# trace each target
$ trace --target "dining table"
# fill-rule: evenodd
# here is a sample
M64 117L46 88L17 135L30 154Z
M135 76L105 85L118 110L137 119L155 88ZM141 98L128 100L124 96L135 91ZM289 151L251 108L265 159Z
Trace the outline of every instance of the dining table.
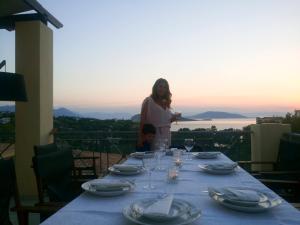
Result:
M151 177L152 183L156 188L150 190L143 188L148 182L148 174L145 172L130 176L115 175L111 173L100 179L107 180L117 180L124 179L135 183L135 189L125 194L112 197L103 197L84 192L40 224L45 225L110 225L128 225L134 223L125 218L122 212L124 208L133 202L141 199L154 197L166 193L170 193L176 198L182 199L189 202L202 211L201 216L191 224L208 225L300 225L300 212L286 201L282 199L282 203L276 207L259 213L249 213L237 211L225 207L212 199L208 193L208 187L213 187L217 188L229 186L253 188L268 192L275 196L280 197L271 190L240 167L237 167L233 173L224 175L219 175L206 173L198 166L214 163L233 162L221 152L218 157L214 159L199 159L192 156L192 160L185 160L185 155L177 178L175 182L169 182L167 178L167 174L166 170L154 170ZM161 165L166 167L174 162L173 156L162 156ZM133 164L142 165L142 160L130 157L122 164Z

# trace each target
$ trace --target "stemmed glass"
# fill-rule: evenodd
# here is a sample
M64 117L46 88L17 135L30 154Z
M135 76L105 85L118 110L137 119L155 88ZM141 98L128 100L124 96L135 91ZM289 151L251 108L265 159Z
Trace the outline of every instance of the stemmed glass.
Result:
M154 189L155 187L156 186L152 185L151 180L151 175L153 170L155 169L156 165L156 161L154 157L145 157L141 160L143 161L143 166L146 170L148 174L149 177L148 184L144 186L144 189Z
M190 156L190 152L194 146L194 140L192 139L185 139L184 141L184 145L185 147L188 152L187 159L185 160L192 160L192 158Z
M164 170L164 169L161 164L161 159L165 153L166 148L167 144L167 139L163 139L159 140L157 144L155 153L155 157L157 160L157 169L160 170Z

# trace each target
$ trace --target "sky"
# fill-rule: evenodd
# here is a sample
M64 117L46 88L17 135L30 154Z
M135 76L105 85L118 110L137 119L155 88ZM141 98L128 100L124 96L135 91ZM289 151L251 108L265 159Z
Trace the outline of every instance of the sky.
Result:
M63 106L77 111L138 112L143 99L149 95L156 79L162 77L169 81L172 94L172 106L177 111L190 113L214 110L249 113L270 112L270 114L288 112L300 107L300 28L299 0L167 0L92 0L86 1L72 0L38 0L42 5L65 25L61 30L49 25L54 32L54 103L57 108ZM0 59L7 59L7 71L14 72L14 32L0 30Z

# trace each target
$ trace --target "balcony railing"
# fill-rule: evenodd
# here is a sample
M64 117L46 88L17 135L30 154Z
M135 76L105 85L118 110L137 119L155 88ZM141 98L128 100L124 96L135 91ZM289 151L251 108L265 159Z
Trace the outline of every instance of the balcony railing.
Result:
M126 157L130 153L135 151L135 147L138 139L138 133L134 131L89 131L77 130L79 131L74 131L58 132L54 133L54 140L60 148L71 148L76 156L89 154L97 157L98 162L96 162L98 168L96 172L100 173L107 170L108 166ZM250 160L251 156L251 137L249 131L232 130L230 131L180 131L172 132L172 142L171 144L173 147L184 148L183 144L185 138L194 138L196 144L195 145L193 151L220 151L235 161L242 160ZM9 134L5 134L0 134L0 139L2 143L14 143L14 133ZM84 163L89 163L86 160Z

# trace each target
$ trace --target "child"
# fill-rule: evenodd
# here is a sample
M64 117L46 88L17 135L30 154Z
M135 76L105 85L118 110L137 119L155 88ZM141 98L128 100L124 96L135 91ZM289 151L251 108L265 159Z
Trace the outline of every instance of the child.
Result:
M155 137L156 132L156 128L151 124L144 124L142 131L142 139L143 141L142 146L137 146L137 149L135 149L139 152L142 152L151 151L151 145Z

